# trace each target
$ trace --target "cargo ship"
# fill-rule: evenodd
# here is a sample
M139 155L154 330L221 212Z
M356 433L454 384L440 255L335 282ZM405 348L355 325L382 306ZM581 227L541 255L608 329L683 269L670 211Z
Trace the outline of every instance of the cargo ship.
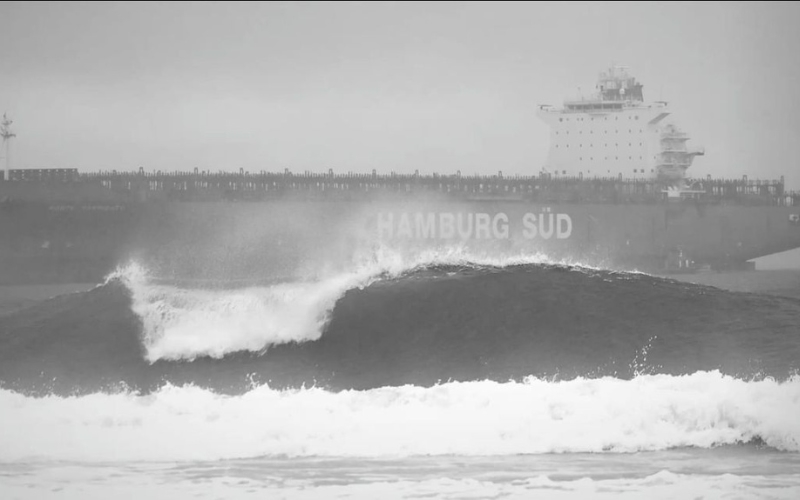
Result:
M643 87L624 67L613 67L599 75L595 95L565 101L562 106L540 105L537 113L550 126L550 149L545 164L526 175L462 175L460 171L433 175L383 173L283 172L137 171L80 172L76 169L6 169L0 182L0 284L96 282L125 262L140 262L156 276L187 281L221 280L288 279L319 266L346 266L369 253L388 249L399 253L459 247L490 254L538 253L554 261L656 273L689 273L704 270L748 269L754 258L800 247L800 193L786 191L783 180L692 178L691 167L696 158L704 156L703 148L689 147L690 137L673 122L668 102L645 102ZM4 118L2 134L5 148L14 137L10 121Z

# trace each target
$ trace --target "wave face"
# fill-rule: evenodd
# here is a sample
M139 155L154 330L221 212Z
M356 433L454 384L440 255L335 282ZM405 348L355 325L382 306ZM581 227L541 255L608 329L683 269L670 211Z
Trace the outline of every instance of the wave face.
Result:
M634 273L608 271L551 262L539 255L499 259L451 251L410 256L386 255L360 263L353 271L332 273L298 281L198 289L148 278L146 270L133 265L109 277L106 283L88 292L58 297L0 320L0 381L4 387L27 394L83 394L127 388L148 393L169 384L190 384L228 394L242 394L263 383L277 389L316 385L331 390L368 389L409 384L425 387L448 381L520 381L528 376L556 379L611 377L628 380L641 373L683 375L712 370L741 378L773 377L783 381L796 372L800 359L797 329L800 324L800 302L792 299L731 292Z
M453 382L427 388L408 386L333 393L317 388L281 392L262 385L241 396L226 396L195 387L166 386L146 396L130 394L93 394L75 398L28 398L10 391L0 389L0 407L4 408L4 425L17 431L0 434L0 460L33 461L40 459L99 462L140 461L209 460L260 457L388 457L430 455L479 456L579 452L626 452L687 447L706 447L756 442L778 450L800 452L800 378L743 382L715 371L682 376L642 375L628 381L609 377L556 382L530 378L522 382Z

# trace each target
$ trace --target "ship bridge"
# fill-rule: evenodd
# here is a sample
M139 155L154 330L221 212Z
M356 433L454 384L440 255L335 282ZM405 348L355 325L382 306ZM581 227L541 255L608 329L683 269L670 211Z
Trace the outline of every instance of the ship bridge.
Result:
M627 73L627 68L623 66L613 66L610 70L599 75L596 87L596 93L588 98L583 98L565 101L562 112L603 112L620 111L627 107L638 107L643 105L643 86Z
M596 94L589 98L566 100L561 108L542 104L537 112L538 116L550 126L550 149L543 170L557 176L590 178L605 177L619 177L637 179L658 179L676 183L683 179L695 156L703 155L701 150L689 151L685 144L689 137L667 121L671 113L667 102L661 101L647 103L643 101L643 85L630 75L624 66L615 66L598 76Z
M612 66L608 72L604 72L599 75L597 85L597 90L604 101L628 101L643 102L643 85L628 74L628 68L624 66Z

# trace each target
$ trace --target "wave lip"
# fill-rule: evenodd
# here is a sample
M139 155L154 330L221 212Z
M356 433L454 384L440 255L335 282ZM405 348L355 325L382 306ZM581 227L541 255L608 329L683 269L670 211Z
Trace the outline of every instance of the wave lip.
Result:
M148 361L165 360L190 360L202 355L218 359L229 353L240 351L262 351L271 345L316 340L322 333L323 327L337 299L357 282L348 276L320 283L291 283L275 285L267 288L253 288L231 291L197 290L184 290L160 286L149 286L146 290L135 289L133 295L133 309L142 320Z
M800 453L800 376L781 383L773 380L745 381L709 371L685 376L646 375L627 381L610 378L550 382L536 378L520 382L452 382L428 388L409 386L334 393L315 388L279 392L263 385L240 396L223 396L195 387L168 386L151 395L95 394L74 398L30 398L0 389L0 407L5 408L6 426L17 431L0 434L0 460L25 460L34 457L82 461L118 461L211 460L271 456L392 457L422 455L495 455L592 452L622 453L686 447L711 447L759 440L777 450Z

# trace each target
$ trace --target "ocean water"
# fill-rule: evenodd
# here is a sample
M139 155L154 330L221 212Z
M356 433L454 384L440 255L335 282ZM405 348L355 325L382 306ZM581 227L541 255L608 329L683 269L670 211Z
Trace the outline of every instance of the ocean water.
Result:
M639 273L607 270L550 260L541 255L501 256L439 251L415 255L379 254L344 271L281 282L206 288L160 279L140 263L128 263L91 290L64 294L0 317L0 499L227 498L800 498L800 299L779 294L745 293Z

